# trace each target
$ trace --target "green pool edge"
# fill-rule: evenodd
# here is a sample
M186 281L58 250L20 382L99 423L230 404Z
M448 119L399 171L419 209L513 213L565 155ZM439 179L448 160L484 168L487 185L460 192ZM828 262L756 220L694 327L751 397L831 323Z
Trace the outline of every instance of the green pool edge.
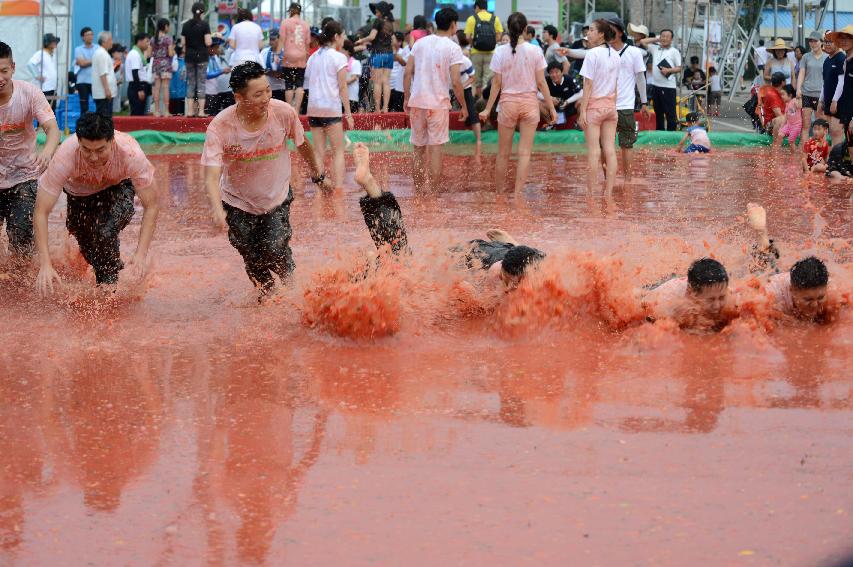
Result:
M196 154L198 149L191 149L184 146L201 146L205 139L205 133L189 133L148 130L127 132L143 146L147 153L181 153L191 151ZM361 142L385 147L389 150L405 151L410 149L408 128L393 130L355 130L346 132L350 142L355 143ZM709 136L713 147L745 147L768 146L772 140L770 136L754 133L724 132L710 132ZM573 130L560 130L558 131L537 131L534 143L541 146L579 145L585 143L583 131ZM675 146L683 136L683 132L639 131L636 146ZM472 145L475 141L474 132L464 131L450 131L450 145ZM491 145L497 144L498 133L495 129L482 132L482 144ZM43 144L44 134L39 133L39 142Z

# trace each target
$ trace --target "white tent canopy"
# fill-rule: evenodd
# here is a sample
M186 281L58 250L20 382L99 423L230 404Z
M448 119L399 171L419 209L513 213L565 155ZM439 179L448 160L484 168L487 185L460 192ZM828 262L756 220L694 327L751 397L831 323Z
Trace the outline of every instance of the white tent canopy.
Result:
M34 53L42 48L42 39L44 34L51 33L60 38L55 56L57 63L59 77L57 95L64 97L67 91L67 77L69 58L69 50L72 44L71 27L72 0L42 0L40 4L41 11L40 15L18 16L5 16L0 19L0 38L12 48L16 67L15 79L31 81L33 78L27 68L27 63Z

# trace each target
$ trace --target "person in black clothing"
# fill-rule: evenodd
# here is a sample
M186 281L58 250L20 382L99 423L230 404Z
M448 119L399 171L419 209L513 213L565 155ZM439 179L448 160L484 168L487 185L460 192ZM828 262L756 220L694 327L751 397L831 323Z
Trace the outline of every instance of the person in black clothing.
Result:
M135 45L125 62L130 75L128 79L128 96L131 116L142 116L146 114L146 101L150 91L150 85L147 75L147 54L150 44L150 37L145 32L135 35Z
M833 144L840 144L844 138L844 131L838 118L830 112L832 101L840 76L843 75L846 53L835 44L828 35L824 38L823 49L828 56L823 65L823 89L817 112L818 117L823 116L828 119L830 137Z
M562 67L559 62L553 61L547 65L547 71L546 82L555 107L559 113L563 113L566 119L577 113L575 103L578 100L583 96L583 92L582 88L574 78L568 75L564 75L562 71ZM550 117L550 112L544 102L540 100L540 114L546 122Z
M682 80L682 85L688 89L693 90L691 85L695 72L699 72L703 82L703 85L706 80L706 75L699 65L699 56L691 56L689 67L685 69Z
M192 5L193 18L184 23L181 31L182 41L185 51L185 63L187 86L185 105L185 115L189 117L194 116L205 117L205 83L208 60L208 48L212 43L211 31L208 23L202 19L205 9L204 3L197 2Z
M581 38L574 41L569 48L574 49L588 49L589 45L585 38L589 30L589 25L583 25ZM571 67L575 75L580 73L581 68L583 64L583 59L573 59L572 62Z
M411 253L400 207L394 195L380 189L369 168L369 150L365 144L359 143L354 145L353 154L356 167L354 179L365 192L359 203L367 228L377 249L388 246L393 254L400 255ZM483 270L499 274L499 278L508 289L515 288L526 274L528 268L537 264L545 257L544 253L534 248L517 244L509 234L499 229L494 229L487 232L487 240L476 239L450 249L451 253L459 255L462 267L471 270Z

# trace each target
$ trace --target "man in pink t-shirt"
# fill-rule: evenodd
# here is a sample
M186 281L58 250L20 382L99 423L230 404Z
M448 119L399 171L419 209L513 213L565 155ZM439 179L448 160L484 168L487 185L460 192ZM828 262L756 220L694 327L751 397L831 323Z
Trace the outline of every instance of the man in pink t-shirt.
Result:
M449 141L449 111L451 107L449 95L451 84L458 101L465 101L460 72L464 57L459 45L449 38L456 36L458 15L455 9L446 6L435 14L436 33L423 38L414 44L405 68L404 83L404 109L409 115L411 134L410 142L414 147L414 166L413 170L416 186L421 187L428 181L431 187L436 188L440 181L442 166L441 146ZM464 122L467 117L467 109L463 103L460 112L460 120ZM429 176L425 167L427 156L429 160Z
M35 240L40 262L40 269L36 284L42 295L53 291L53 282L62 283L50 260L48 240L48 218L63 191L67 197L66 228L77 240L82 256L93 267L98 285L117 284L119 272L125 267L120 256L120 233L129 223L134 214L134 194L138 196L144 209L136 251L128 263L132 279L140 279L145 273L148 252L155 228L158 211L158 197L153 185L154 169L137 142L127 134L115 131L111 118L95 113L86 113L77 121L76 134L63 141L45 172L39 178L34 220Z
M285 100L299 112L304 94L303 85L311 37L310 28L307 22L301 18L302 7L298 2L292 2L289 8L289 17L282 22L280 29L280 39L284 55L284 59L281 65L285 82Z
M47 165L59 144L60 134L54 114L42 91L34 85L12 79L15 69L12 51L7 44L0 42L0 230L5 223L10 247L14 255L19 258L28 259L33 252L33 213L36 197L38 175ZM37 121L48 137L41 153L36 153L36 131L33 121Z
M237 103L217 115L208 127L201 162L205 167L205 183L212 210L214 225L221 230L227 230L230 242L243 258L247 275L264 296L275 288L274 272L285 282L295 268L289 243L292 232L289 216L293 195L290 188L291 164L288 140L294 143L299 153L311 166L313 181L327 190L333 188L316 159L312 146L304 137L304 132L296 112L291 106L281 101L271 99L272 93L263 66L253 62L247 62L233 68L229 82Z

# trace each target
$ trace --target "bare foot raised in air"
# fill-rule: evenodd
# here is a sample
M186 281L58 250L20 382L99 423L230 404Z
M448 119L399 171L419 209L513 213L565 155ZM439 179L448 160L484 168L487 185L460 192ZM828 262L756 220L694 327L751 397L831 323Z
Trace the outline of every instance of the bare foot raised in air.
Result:
M767 227L766 222L766 212L764 208L757 204L753 203L749 203L747 206L747 213L750 226L755 230L761 232L765 231Z
M368 147L363 143L358 143L354 144L353 155L356 168L355 170L354 179L365 191L371 198L376 198L380 197L382 193L377 184L370 170L370 152Z
M487 238L491 241L503 243L516 245L517 244L514 238L510 234L505 231L501 229L491 229L486 232Z

